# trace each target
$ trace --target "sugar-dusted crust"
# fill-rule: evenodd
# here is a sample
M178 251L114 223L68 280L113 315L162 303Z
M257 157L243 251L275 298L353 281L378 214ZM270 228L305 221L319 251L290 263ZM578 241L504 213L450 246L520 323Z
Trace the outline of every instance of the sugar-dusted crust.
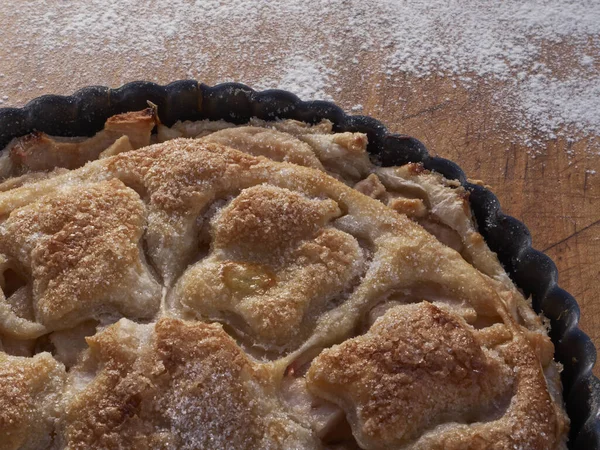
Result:
M125 315L142 319L153 317L159 306L161 289L150 273L140 250L140 242L145 222L145 208L138 195L117 179L82 184L76 186L58 186L53 195L47 196L44 189L36 189L37 197L28 204L14 210L0 226L0 251L31 283L30 300L34 313L33 321L43 326L45 331L70 328L90 318L97 318L101 315ZM26 331L25 327L15 327L16 318L4 314L0 326L3 333L22 338L38 337Z
M64 367L59 363L48 353L37 354L33 358L10 356L0 351L0 449L5 450L34 450L50 448L52 441L52 435L57 427L63 409L62 400L62 391L66 376Z
M354 237L330 226L330 222L342 214L338 205L331 199L312 199L287 189L260 185L245 190L218 214L212 225L212 250L209 256L184 273L173 294L182 305L208 318L227 320L227 313L237 315L246 326L234 325L250 338L255 346L264 346L267 350L297 348L306 339L314 322L328 305L329 301L342 293L364 270L364 252Z
M367 333L322 352L311 365L307 377L308 388L315 393L339 405L346 411L358 441L364 449L398 448L431 449L497 448L501 449L524 448L554 448L562 438L566 425L564 417L558 411L545 387L546 383L534 353L524 342L523 336L507 327L504 342L488 342L489 336L470 327L458 316L426 302L394 307L379 318Z
M71 449L158 448L198 449L203 448L270 449L319 448L318 441L311 432L290 418L279 402L268 370L251 361L218 324L186 323L171 319L161 319L154 325L139 325L124 319L88 340L90 351L85 361L73 370L71 376L74 387L67 397L64 431L67 446Z
M564 449L568 426L560 395L559 369L552 360L553 348L543 323L513 284L477 231L468 204L468 194L458 185L415 164L385 169L372 164L366 153L367 138L362 133L333 133L329 121L312 126L292 121L269 123L255 120L242 128L225 122L183 122L169 128L158 124L158 144L135 150L138 144L127 131L134 121L145 137L156 117L123 116L106 127L116 137L81 169L44 172L19 168L20 178L8 179L0 188L0 354L32 362L46 349L70 371L55 407L57 421L40 432L55 448L359 448L501 448ZM78 142L82 156L94 138ZM51 151L46 171L59 164ZM10 398L0 388L0 400Z

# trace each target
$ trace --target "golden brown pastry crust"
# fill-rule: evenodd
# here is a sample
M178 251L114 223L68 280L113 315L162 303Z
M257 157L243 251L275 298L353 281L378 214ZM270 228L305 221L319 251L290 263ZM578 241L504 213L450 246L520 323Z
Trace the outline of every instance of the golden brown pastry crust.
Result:
M202 317L227 321L227 313L237 315L241 320L231 325L246 324L240 331L251 338L253 346L264 346L266 350L297 348L307 337L314 322L330 300L342 293L350 283L360 275L364 261L363 251L354 237L327 225L341 213L337 204L329 199L311 199L287 189L261 185L244 190L215 218L212 228L212 247L209 256L186 271L173 294L183 306L191 309Z
M35 450L49 447L52 441L51 436L60 418L62 400L61 395L66 376L63 366L59 363L48 353L39 353L32 358L11 356L0 351L0 434L2 438L0 442L0 450Z
M564 417L557 410L545 387L546 383L535 355L518 332L501 345L487 346L485 338L454 314L424 302L418 304L397 306L378 319L367 333L324 351L315 359L307 375L308 388L315 393L341 406L347 413L359 444L367 449L402 448L426 449L499 448L553 448L563 435L566 425Z
M46 330L70 328L87 319L112 314L148 319L154 316L159 306L161 288L153 278L143 260L140 243L145 222L145 208L138 195L117 179L58 188L53 195L45 196L43 190L38 191L39 197L27 205L12 211L9 216L0 226L0 252L20 270L31 284L31 301L36 322L44 326ZM19 331L0 323L3 332L19 336Z
M88 340L90 352L85 361L71 375L75 384L84 383L84 388L68 397L65 421L66 443L69 449L160 448L197 449L201 448L272 449L303 448L319 448L318 442L311 432L290 418L280 405L268 371L250 360L218 324L186 323L171 319L161 319L154 325L138 325L124 319Z
M52 415L64 418L42 428L40 440L57 431L53 446L73 448L219 448L231 443L234 448L320 448L320 438L332 446L353 447L351 432L363 448L513 448L563 448L568 422L562 409L552 346L542 322L519 293L475 229L464 190L417 165L382 170L369 162L362 133L331 133L331 122L311 126L291 121L268 123L254 120L248 128L214 122L182 123L169 129L160 124L158 140L190 135L201 139L175 139L133 151L151 125L143 120L136 135L127 134L132 122L126 116L106 126L109 133L121 133L115 143L94 157L102 158L76 170L7 181L0 191L0 350L31 356L47 346L70 370L65 390ZM11 397L0 388L0 402ZM52 155L45 170L58 164ZM40 401L56 398L45 391Z

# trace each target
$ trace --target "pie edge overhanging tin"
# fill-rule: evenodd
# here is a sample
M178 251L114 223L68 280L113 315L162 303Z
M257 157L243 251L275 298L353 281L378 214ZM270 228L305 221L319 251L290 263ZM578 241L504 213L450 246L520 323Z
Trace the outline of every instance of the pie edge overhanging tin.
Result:
M591 373L596 360L596 349L588 336L578 328L580 313L576 300L557 285L558 274L555 264L548 256L531 247L531 234L523 223L503 213L496 195L484 187L470 183L458 165L446 159L430 156L422 143L409 136L390 133L382 123L368 116L348 115L334 103L323 101L302 101L292 93L280 90L256 91L240 83L224 83L212 87L193 80L179 80L165 86L143 81L132 82L116 89L100 86L86 87L69 96L45 95L31 101L22 108L0 108L0 148L4 148L11 139L35 131L60 136L89 136L102 129L106 119L112 115L146 108L148 100L157 105L161 122L169 126L178 120L222 119L239 124L247 122L252 116L267 120L292 119L313 123L325 118L333 121L335 131L357 131L367 133L369 141L368 151L380 165L398 165L410 162L422 162L426 168L458 181L469 191L469 200L481 233L490 247L495 252L515 283L527 296L532 295L534 309L550 319L551 327L550 336L555 345L555 359L565 367L561 375L567 412L571 420L569 447L573 449L600 449L600 381Z

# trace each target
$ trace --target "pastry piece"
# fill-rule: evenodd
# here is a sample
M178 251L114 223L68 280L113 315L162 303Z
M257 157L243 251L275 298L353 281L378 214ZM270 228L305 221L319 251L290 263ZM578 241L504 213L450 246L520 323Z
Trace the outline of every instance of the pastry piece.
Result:
M0 307L0 330L3 334L18 338L32 338L49 331L70 328L88 319L106 316L124 316L143 319L153 317L159 306L161 290L145 263L140 241L145 223L145 208L138 195L118 180L60 187L46 196L43 189L37 189L38 198L25 206L10 211L9 215L0 225L0 251L8 264L13 266L22 278L23 286L10 294L5 290ZM19 295L18 303L12 299Z
M83 166L87 161L96 159L107 149L123 136L127 137L130 148L136 149L150 144L150 138L151 132L155 125L155 114L153 108L148 108L142 111L121 114L110 117L106 122L104 129L91 138L70 138L50 136L42 132L36 132L12 140L4 151L8 158L1 161L0 173L5 177L28 171L47 171L58 167L72 169Z
M62 391L66 376L63 366L59 363L48 353L41 353L32 358L11 356L0 351L0 450L34 450L51 448L62 411Z
M250 126L272 129L289 134L296 137L308 134L329 134L333 132L333 123L326 119L322 119L319 123L313 124L290 119L274 121L267 121L252 117L249 122Z
M330 301L343 293L352 282L361 275L364 264L364 252L354 237L330 226L330 222L342 213L333 200L311 199L287 189L264 186L256 186L245 190L220 212L212 224L212 251L210 256L195 265L184 274L174 294L182 305L205 317L215 320L229 321L236 330L249 339L246 345L281 350L296 348L308 336L309 328L330 305Z
M202 138L206 142L218 143L255 155L265 156L276 161L283 161L324 170L345 180L358 180L367 175L371 166L366 150L367 140L366 135L359 133L317 134L311 129L302 128L297 131L310 130L308 134L298 134L297 138L289 134L275 129L256 127L238 127L226 129L212 133Z
M283 161L324 170L322 165L310 146L294 137L286 133L257 127L237 127L226 129L212 133L203 138L203 141L215 143L238 149L247 153L258 156L264 156L276 161Z
M503 342L488 342L489 336L470 327L457 315L424 302L417 304L398 306L391 309L378 319L367 333L324 351L315 359L307 374L308 389L316 395L337 404L345 411L359 445L366 449L402 448L419 449L509 448L559 448L564 446L566 419L546 389L546 382L535 355L528 347L519 332L503 325L506 335Z
M318 158L329 172L340 176L342 180L348 183L357 181L369 174L372 165L366 152L367 142L367 135L360 133L343 132L345 133L325 134L317 134L311 133L299 136L300 139L308 143L313 149Z
M158 449L188 449L211 448L260 449L320 448L319 442L310 430L293 420L281 406L269 369L251 361L218 324L186 323L171 319L161 319L154 325L139 325L123 319L87 341L91 349L82 364L74 369L71 375L73 386L67 397L64 435L69 449L105 448Z
M180 137L189 138L199 138L217 131L229 128L235 127L235 124L221 120L217 121L201 120L203 121L178 121L171 127L167 127L161 124L158 125L157 132L157 136L158 142L162 142Z

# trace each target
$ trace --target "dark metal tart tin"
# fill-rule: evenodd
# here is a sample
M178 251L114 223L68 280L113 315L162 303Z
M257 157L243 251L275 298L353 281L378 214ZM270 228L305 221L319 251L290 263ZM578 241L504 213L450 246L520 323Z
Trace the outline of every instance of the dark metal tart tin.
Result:
M430 156L422 143L409 136L390 133L382 123L370 117L348 115L336 105L323 101L302 101L292 93L280 90L255 91L243 84L226 83L210 87L193 80L180 80L164 86L142 81L133 82L116 89L99 86L87 87L70 96L46 95L33 100L22 108L0 108L0 149L13 138L38 130L56 136L89 136L102 129L106 119L114 114L146 108L148 100L158 105L159 118L168 127L178 120L222 119L239 124L245 123L252 117L263 119L293 119L313 123L325 118L333 121L335 131L358 131L366 133L369 139L368 151L381 166L399 165L411 162L422 162L426 168L436 171L451 179L459 180L470 193L469 199L481 233L517 285L525 294L532 296L534 309L549 318L551 323L550 335L556 347L555 358L565 367L561 375L567 412L571 420L569 449L600 449L600 381L591 373L596 360L596 349L588 336L578 328L580 310L574 298L557 285L558 273L555 265L549 257L531 247L531 236L526 226L514 218L503 213L495 195L483 187L469 183L460 167L449 160Z

